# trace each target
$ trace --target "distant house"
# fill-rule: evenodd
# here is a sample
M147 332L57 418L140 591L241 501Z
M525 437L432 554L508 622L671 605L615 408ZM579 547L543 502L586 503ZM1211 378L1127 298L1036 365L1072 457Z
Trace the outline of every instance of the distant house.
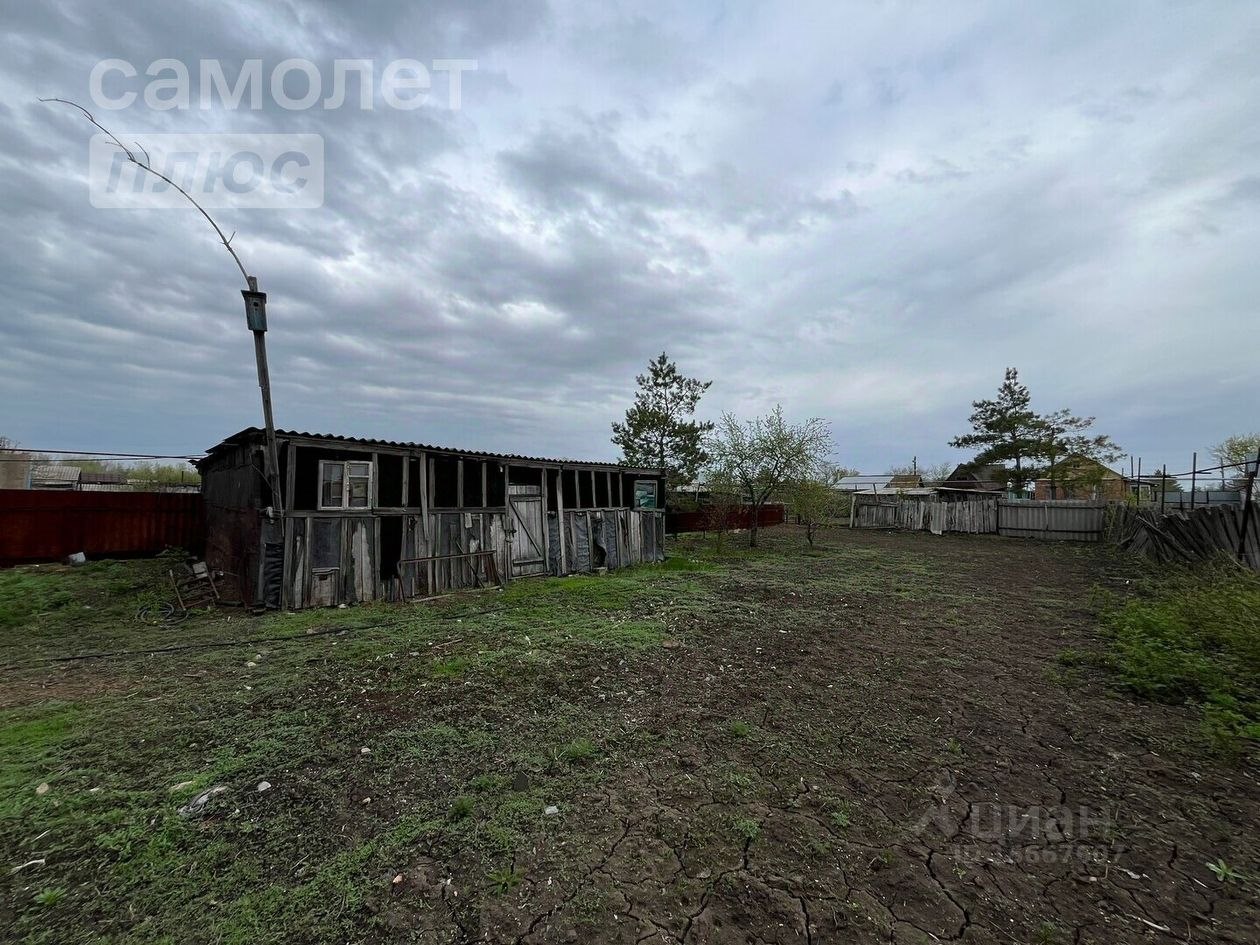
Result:
M79 489L82 472L80 468L72 466L47 464L31 465L30 472L30 489L35 490L53 490L70 491Z
M890 488L893 477L889 475L854 475L843 477L839 480L835 487L837 491L846 492L871 492L876 493L892 491Z
M857 475L842 477L834 487L837 491L848 493L904 493L923 488L922 478L914 474L884 474L882 475Z
M1133 480L1093 459L1073 454L1052 467L1051 475L1036 480L1034 496L1039 500L1061 499L1122 501L1134 494L1141 500L1149 499L1153 489L1149 482Z
M31 465L31 458L29 453L15 452L0 452L0 489L9 489L24 490L29 488L29 481Z
M85 472L80 475L79 485L80 491L133 491L126 475L121 473L91 472Z
M958 466L938 489L944 492L963 492L972 493L979 492L1001 494L1006 492L1011 472L1001 465L977 465L970 463L965 463Z
M897 474L890 477L889 489L900 492L915 489L915 490L923 488L923 482L922 477L916 474Z

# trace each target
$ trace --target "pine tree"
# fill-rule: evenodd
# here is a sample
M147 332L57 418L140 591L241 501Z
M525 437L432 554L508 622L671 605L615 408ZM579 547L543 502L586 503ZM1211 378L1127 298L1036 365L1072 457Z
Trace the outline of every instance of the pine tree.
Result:
M1124 453L1107 435L1086 433L1096 418L1075 416L1066 408L1042 415L1032 410L1029 389L1020 382L1016 368L1007 368L997 399L974 401L970 421L974 432L952 439L950 446L980 450L972 461L973 466L1014 464L1011 470L1013 488L1022 489L1030 479L1049 478L1052 499L1060 489L1095 483L1104 472L1095 463L1106 465Z
M713 428L713 423L692 420L699 400L713 383L683 376L664 352L649 363L649 372L636 377L639 388L634 404L626 413L624 422L612 424L612 442L622 450L623 461L630 465L665 468L667 489L674 490L693 481L708 458L703 446L705 438Z
M1041 420L1031 408L1031 396L1027 387L1019 382L1017 369L1007 367L997 399L973 401L973 413L969 419L974 432L954 438L950 443L952 447L979 450L973 462L976 466L1013 463L1013 482L1016 489L1023 488L1026 479L1036 477L1035 459L1042 448Z

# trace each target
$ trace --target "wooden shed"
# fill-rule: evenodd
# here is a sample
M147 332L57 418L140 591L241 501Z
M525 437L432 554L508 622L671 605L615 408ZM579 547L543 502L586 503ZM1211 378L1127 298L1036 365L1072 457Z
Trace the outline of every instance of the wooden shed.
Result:
M198 464L206 508L206 557L210 566L232 574L245 602L292 609L380 600L406 600L533 575L560 575L664 560L663 475L660 469L460 450L419 444L277 430L282 497L272 497L264 474L264 431L250 427L214 446Z

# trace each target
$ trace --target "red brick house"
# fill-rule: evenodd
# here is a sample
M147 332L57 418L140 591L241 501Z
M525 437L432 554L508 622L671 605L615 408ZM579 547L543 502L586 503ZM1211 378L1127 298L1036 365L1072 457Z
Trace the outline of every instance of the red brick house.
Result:
M1150 489L1144 484L1135 482L1095 460L1080 456L1070 456L1053 467L1050 476L1036 480L1034 497L1038 500L1062 499L1123 501L1140 489Z

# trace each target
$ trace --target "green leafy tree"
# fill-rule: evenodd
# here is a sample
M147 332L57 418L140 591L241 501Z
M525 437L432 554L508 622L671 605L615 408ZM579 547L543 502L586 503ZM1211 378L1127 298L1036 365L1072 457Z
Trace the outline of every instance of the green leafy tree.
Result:
M799 523L805 527L807 541L813 547L818 528L825 523L834 519L838 516L843 497L837 490L838 481L849 471L822 462L805 474L790 481L785 489L789 508Z
M1059 489L1099 484L1106 471L1095 464L1108 465L1124 453L1108 436L1089 432L1096 418L1076 416L1067 408L1042 415L1033 410L1029 389L1020 382L1016 368L1007 368L997 399L973 401L972 432L950 441L953 447L979 449L972 466L999 465L1009 468L1014 487L1020 490L1029 480L1046 477L1051 480L1051 496L1057 495Z
M1035 477L1037 456L1042 445L1040 419L1031 407L1031 396L1027 387L1019 381L1017 369L1008 367L1005 372L1004 380L995 399L973 401L973 413L968 417L973 431L955 438L949 442L954 448L978 450L972 465L1013 465L1013 478L1017 489L1021 488L1027 479Z
M663 351L659 357L650 362L648 374L637 375L638 390L634 404L626 413L624 422L612 424L612 442L621 449L623 461L630 465L661 467L665 469L667 488L672 491L695 480L707 459L703 440L713 429L713 423L693 420L698 401L713 383L683 376Z
M1057 498L1061 487L1068 494L1083 486L1099 486L1105 473L1096 463L1105 466L1121 458L1125 452L1107 436L1087 432L1095 421L1095 417L1081 417L1073 415L1069 409L1062 409L1038 418L1041 440L1039 458L1044 461L1045 475L1050 481L1050 498Z
M1211 453L1220 465L1233 467L1221 471L1221 479L1227 489L1245 490L1248 482L1244 464L1255 462L1260 451L1260 433L1233 435L1212 448Z
M749 533L751 547L757 546L759 513L771 496L785 487L789 482L808 476L832 449L829 426L822 419L812 418L801 424L790 424L784 419L781 406L777 406L769 415L742 422L729 413L724 413L706 443L716 470L736 482L749 501L751 517Z

